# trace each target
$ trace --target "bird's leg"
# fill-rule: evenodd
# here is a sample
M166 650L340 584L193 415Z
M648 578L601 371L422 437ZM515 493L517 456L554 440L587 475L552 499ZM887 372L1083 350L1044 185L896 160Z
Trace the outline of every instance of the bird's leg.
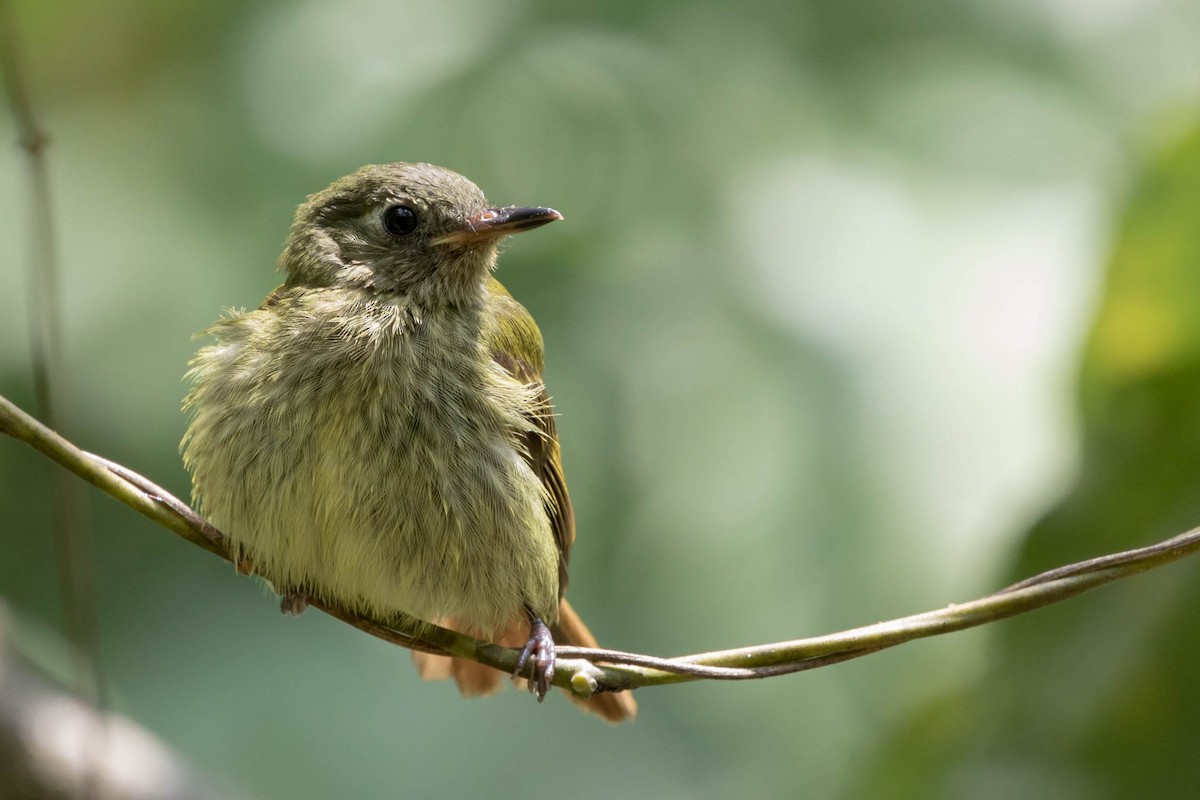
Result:
M512 677L518 677L532 656L533 660L529 685L530 691L536 694L540 703L544 699L554 675L556 655L554 642L549 628L527 604L525 609L530 621L530 636L519 657Z
M308 607L308 598L306 594L298 593L287 593L281 596L280 607L281 612L293 616L298 616Z

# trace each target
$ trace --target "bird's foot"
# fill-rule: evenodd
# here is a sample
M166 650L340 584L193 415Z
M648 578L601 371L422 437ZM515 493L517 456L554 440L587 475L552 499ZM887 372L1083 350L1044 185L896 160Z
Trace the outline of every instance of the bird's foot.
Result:
M282 595L280 603L280 609L282 613L294 616L298 616L308 607L308 599L306 595L301 593L290 593Z
M530 691L537 695L539 702L543 701L555 673L556 649L550 630L540 618L530 612L531 634L518 659L513 677L518 677L532 658L531 673L529 684Z

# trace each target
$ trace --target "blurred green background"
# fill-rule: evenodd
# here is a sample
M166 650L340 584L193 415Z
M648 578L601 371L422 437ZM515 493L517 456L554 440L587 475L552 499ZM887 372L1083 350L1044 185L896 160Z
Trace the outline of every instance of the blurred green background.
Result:
M567 221L511 245L499 276L541 323L578 524L571 597L605 645L665 655L814 635L970 599L1043 568L1160 539L1200 523L1200 5L1186 0L943 0L787 3L406 1L191 2L17 2L36 99L47 126L63 276L69 438L188 495L176 447L184 428L181 378L198 332L226 306L254 306L275 285L274 263L296 203L362 163L425 159L464 172L498 202L553 205ZM313 612L286 620L261 585L92 491L103 656L115 709L144 723L217 783L263 798L513 795L538 790L580 797L1114 798L1183 795L1200 784L1199 565L1183 563L1025 617L797 676L742 684L701 684L642 691L636 724L610 729L553 695L542 707L516 691L472 703L414 677L407 654ZM46 463L28 448L0 440L0 596L12 606L23 647L47 664L62 663ZM20 153L12 146L0 155L0 392L32 409L27 330L28 207ZM16 141L11 116L2 117L0 141Z

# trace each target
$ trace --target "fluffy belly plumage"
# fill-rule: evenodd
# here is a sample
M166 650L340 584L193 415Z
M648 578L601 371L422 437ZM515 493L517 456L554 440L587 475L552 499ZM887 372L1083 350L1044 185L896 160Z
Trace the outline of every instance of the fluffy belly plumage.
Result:
M502 631L527 603L544 620L557 618L558 555L550 528L544 489L520 450L528 427L520 408L521 386L505 385L506 375L488 365L486 374L474 375L459 365L416 364L389 350L334 354L316 369L290 368L285 355L272 364L248 365L239 359L237 343L219 343L197 371L197 392L221 396L221 404L201 403L192 426L205 425L204 437L192 437L185 449L201 508L278 591L324 596L373 614L401 611L428 621L452 618L487 632Z

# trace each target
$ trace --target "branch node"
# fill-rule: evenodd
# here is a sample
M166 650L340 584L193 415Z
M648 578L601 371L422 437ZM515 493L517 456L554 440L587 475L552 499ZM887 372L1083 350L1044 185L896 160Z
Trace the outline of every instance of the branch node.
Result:
M582 699L587 699L596 693L599 688L599 670L590 662L579 660L576 667L577 671L571 676L570 688L574 695Z

